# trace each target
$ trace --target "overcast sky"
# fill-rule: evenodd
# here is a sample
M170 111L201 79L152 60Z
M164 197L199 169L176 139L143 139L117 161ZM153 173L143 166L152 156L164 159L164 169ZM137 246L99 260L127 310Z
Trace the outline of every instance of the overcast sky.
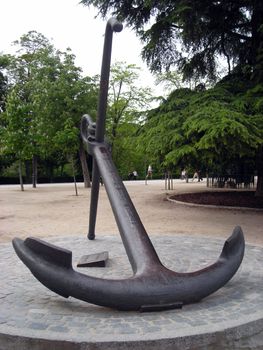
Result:
M76 65L82 68L84 73L91 76L100 73L105 28L106 22L100 18L95 19L96 12L94 8L86 7L79 4L79 0L0 0L0 11L1 15L0 28L0 52L7 53L14 53L14 48L11 44L13 41L18 40L21 36L31 30L35 30L49 39L57 49L64 50L69 47L71 48L73 53L76 57ZM125 61L128 63L134 63L142 68L143 72L141 76L141 81L143 85L148 86L154 89L156 94L161 93L161 88L154 88L154 79L151 75L145 64L140 58L140 54L142 46L139 40L133 32L128 28L124 26L122 33L114 33L112 55L112 63L118 61Z

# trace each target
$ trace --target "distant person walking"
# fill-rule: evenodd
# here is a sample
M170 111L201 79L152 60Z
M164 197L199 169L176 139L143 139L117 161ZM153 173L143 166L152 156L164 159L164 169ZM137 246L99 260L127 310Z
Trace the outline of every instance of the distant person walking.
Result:
M193 176L192 181L193 182L195 178L197 178L199 182L199 175L197 170L196 170Z
M188 182L188 174L186 169L184 167L183 170L181 172L181 180L186 180L187 184Z
M136 170L134 170L133 173L133 178L135 181L138 177L138 174Z
M148 167L146 178L147 179L150 177L152 180L152 167L150 164Z
M138 177L138 172L135 170L133 171L128 174L128 179L131 180L136 180Z
M193 182L196 177L198 180L198 182L203 181L203 179L201 175L201 171L199 170L195 170L195 172L192 179Z

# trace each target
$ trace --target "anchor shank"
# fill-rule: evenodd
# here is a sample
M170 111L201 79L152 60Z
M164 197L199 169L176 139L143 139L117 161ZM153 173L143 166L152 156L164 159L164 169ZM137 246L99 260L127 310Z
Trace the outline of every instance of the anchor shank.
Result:
M93 143L92 148L92 153L95 158L102 178L110 201L111 205L120 233L121 237L129 259L134 272L143 271L147 268L152 269L156 264L160 265L160 261L135 208L113 162L110 154L105 144Z

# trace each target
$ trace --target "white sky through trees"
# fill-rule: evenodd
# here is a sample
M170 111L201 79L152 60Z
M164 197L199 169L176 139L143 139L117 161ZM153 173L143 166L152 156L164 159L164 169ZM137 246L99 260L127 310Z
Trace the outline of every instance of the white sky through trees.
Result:
M14 53L15 49L12 45L13 41L18 40L21 36L29 31L34 30L42 34L49 39L56 49L65 50L69 47L72 51L76 58L75 62L77 66L81 67L85 75L92 76L96 74L100 74L104 36L106 22L99 17L95 19L96 9L89 7L85 7L79 3L79 0L0 0L0 11L1 15L0 28L0 53ZM140 77L141 85L151 87L156 95L162 94L162 88L154 86L154 79L147 68L146 64L141 60L140 55L142 46L135 33L128 28L124 26L123 32L114 34L112 56L112 63L119 61L126 61L128 64L133 63L143 68Z

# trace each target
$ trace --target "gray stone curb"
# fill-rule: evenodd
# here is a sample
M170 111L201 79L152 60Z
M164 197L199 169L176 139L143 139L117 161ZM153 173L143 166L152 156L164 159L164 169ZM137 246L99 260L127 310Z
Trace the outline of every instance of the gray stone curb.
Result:
M51 292L36 280L16 255L11 244L0 244L0 262L2 286L0 293L1 306L0 321L0 350L23 349L37 350L49 349L79 349L84 350L103 349L163 349L168 350L185 349L206 350L233 349L263 349L263 247L247 245L244 260L239 270L229 283L215 293L199 303L185 306L180 310L173 310L149 313L123 312L92 305L72 298L65 299ZM47 241L73 251L74 268L84 273L102 278L128 278L131 274L131 269L120 238L116 236L103 236L98 234L96 240L90 242L84 237L62 237L48 238ZM225 240L182 235L174 236L152 237L152 241L163 264L170 268L179 272L185 272L197 270L215 261L221 252ZM109 250L109 264L104 268L76 268L76 263L82 255L99 252Z

